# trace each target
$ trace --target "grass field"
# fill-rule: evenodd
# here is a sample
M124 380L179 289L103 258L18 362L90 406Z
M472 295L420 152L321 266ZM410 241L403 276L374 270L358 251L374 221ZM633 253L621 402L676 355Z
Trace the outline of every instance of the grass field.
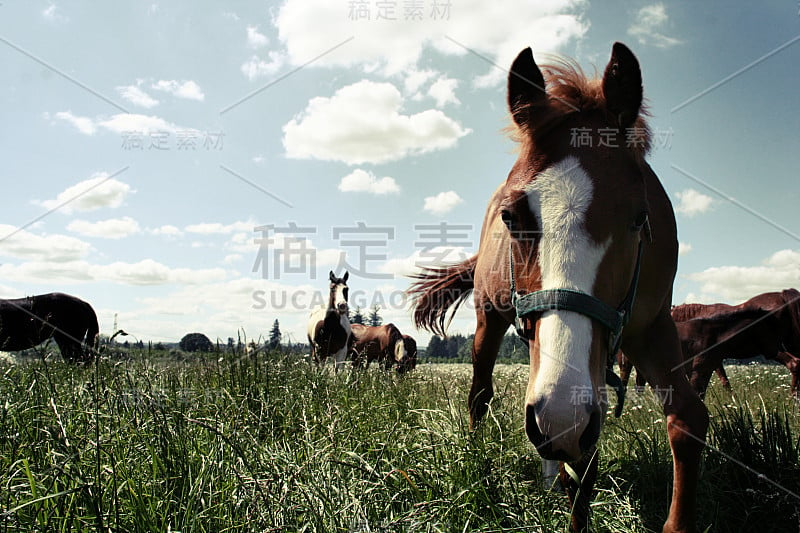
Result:
M497 394L486 423L475 433L469 432L464 402L471 374L468 365L423 365L404 378L372 370L365 372L318 370L297 357L274 354L254 360L230 355L178 362L136 354L128 361L101 360L97 365L75 368L58 361L0 364L0 514L0 532L23 531L207 532L248 531L394 532L399 531L567 531L569 509L564 496L541 489L539 458L522 431L522 402L527 370L523 365L497 365ZM699 493L699 528L710 531L800 531L800 411L788 395L789 375L781 366L730 367L734 395L725 393L714 382L708 398L712 422ZM631 388L622 418L609 417L600 442L601 462L592 518L592 530L633 532L659 530L667 511L671 479L671 458L659 405L649 391L637 396Z

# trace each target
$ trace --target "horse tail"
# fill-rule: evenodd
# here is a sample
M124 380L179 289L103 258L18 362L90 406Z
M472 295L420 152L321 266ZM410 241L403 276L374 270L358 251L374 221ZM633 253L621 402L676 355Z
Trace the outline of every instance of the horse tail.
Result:
M99 323L94 309L87 302L86 306L87 310L87 320L88 322L86 336L83 351L86 358L89 359L97 355L97 346L99 330Z
M438 268L425 268L419 273L412 276L416 280L407 291L413 300L413 315L415 326L423 328L435 334L442 336L452 320L456 311L473 289L477 255L460 263Z

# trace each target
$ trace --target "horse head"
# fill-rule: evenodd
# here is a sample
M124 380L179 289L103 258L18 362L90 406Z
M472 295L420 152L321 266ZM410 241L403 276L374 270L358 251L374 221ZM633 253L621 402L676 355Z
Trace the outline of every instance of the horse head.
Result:
M641 73L636 58L626 46L616 42L602 80L587 80L577 66L566 63L546 67L543 72L535 63L530 48L523 50L513 63L508 79L508 103L520 145L519 156L502 190L496 216L506 226L512 291L519 332L529 340L531 364L525 402L527 436L545 458L574 462L597 443L606 410L605 383L607 360L614 354L635 293L644 227L649 232L643 161L649 143L647 128L640 114L642 99Z
M347 315L348 311L348 292L349 290L346 283L349 277L349 272L346 271L342 278L337 278L332 270L329 274L330 284L330 292L328 309L333 309L341 315Z

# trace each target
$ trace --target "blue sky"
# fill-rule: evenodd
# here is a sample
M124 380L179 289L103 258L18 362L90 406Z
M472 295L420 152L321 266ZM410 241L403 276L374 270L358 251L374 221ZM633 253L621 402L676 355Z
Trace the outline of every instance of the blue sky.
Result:
M800 188L797 184L800 122L797 85L800 60L800 6L795 2L596 2L552 0L525 7L520 2L464 0L377 1L288 0L284 2L1 2L0 7L0 56L3 65L0 173L5 185L0 222L0 298L63 290L88 300L98 312L102 331L110 334L114 319L137 339L174 341L191 330L224 340L242 330L251 338L265 334L276 317L293 340L303 340L308 309L327 291L327 271L350 269L351 304L382 304L384 317L414 335L402 294L415 263L461 258L474 253L486 202L514 162L514 148L501 131L506 124L504 72L518 51L529 45L540 63L553 53L574 57L588 72L604 69L613 41L626 42L640 59L656 140L650 160L675 204L682 250L674 301L741 301L757 293L800 285ZM473 317L464 309L451 330L471 333ZM450 234L444 241L436 236L443 226Z

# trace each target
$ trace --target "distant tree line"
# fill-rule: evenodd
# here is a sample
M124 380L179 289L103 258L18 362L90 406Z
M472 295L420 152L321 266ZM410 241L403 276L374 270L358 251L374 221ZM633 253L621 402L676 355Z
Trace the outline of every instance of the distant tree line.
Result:
M435 335L431 338L424 354L425 359L434 362L471 362L471 358L474 335L465 336L460 334L454 334L445 338ZM527 342L523 342L516 334L505 334L498 355L498 361L509 363L527 363L529 359L529 351Z
M348 317L351 324L358 324L370 326L379 326L383 324L383 319L380 314L380 307L376 303L370 310L367 316L365 317L360 306L356 306L355 310L350 310Z

